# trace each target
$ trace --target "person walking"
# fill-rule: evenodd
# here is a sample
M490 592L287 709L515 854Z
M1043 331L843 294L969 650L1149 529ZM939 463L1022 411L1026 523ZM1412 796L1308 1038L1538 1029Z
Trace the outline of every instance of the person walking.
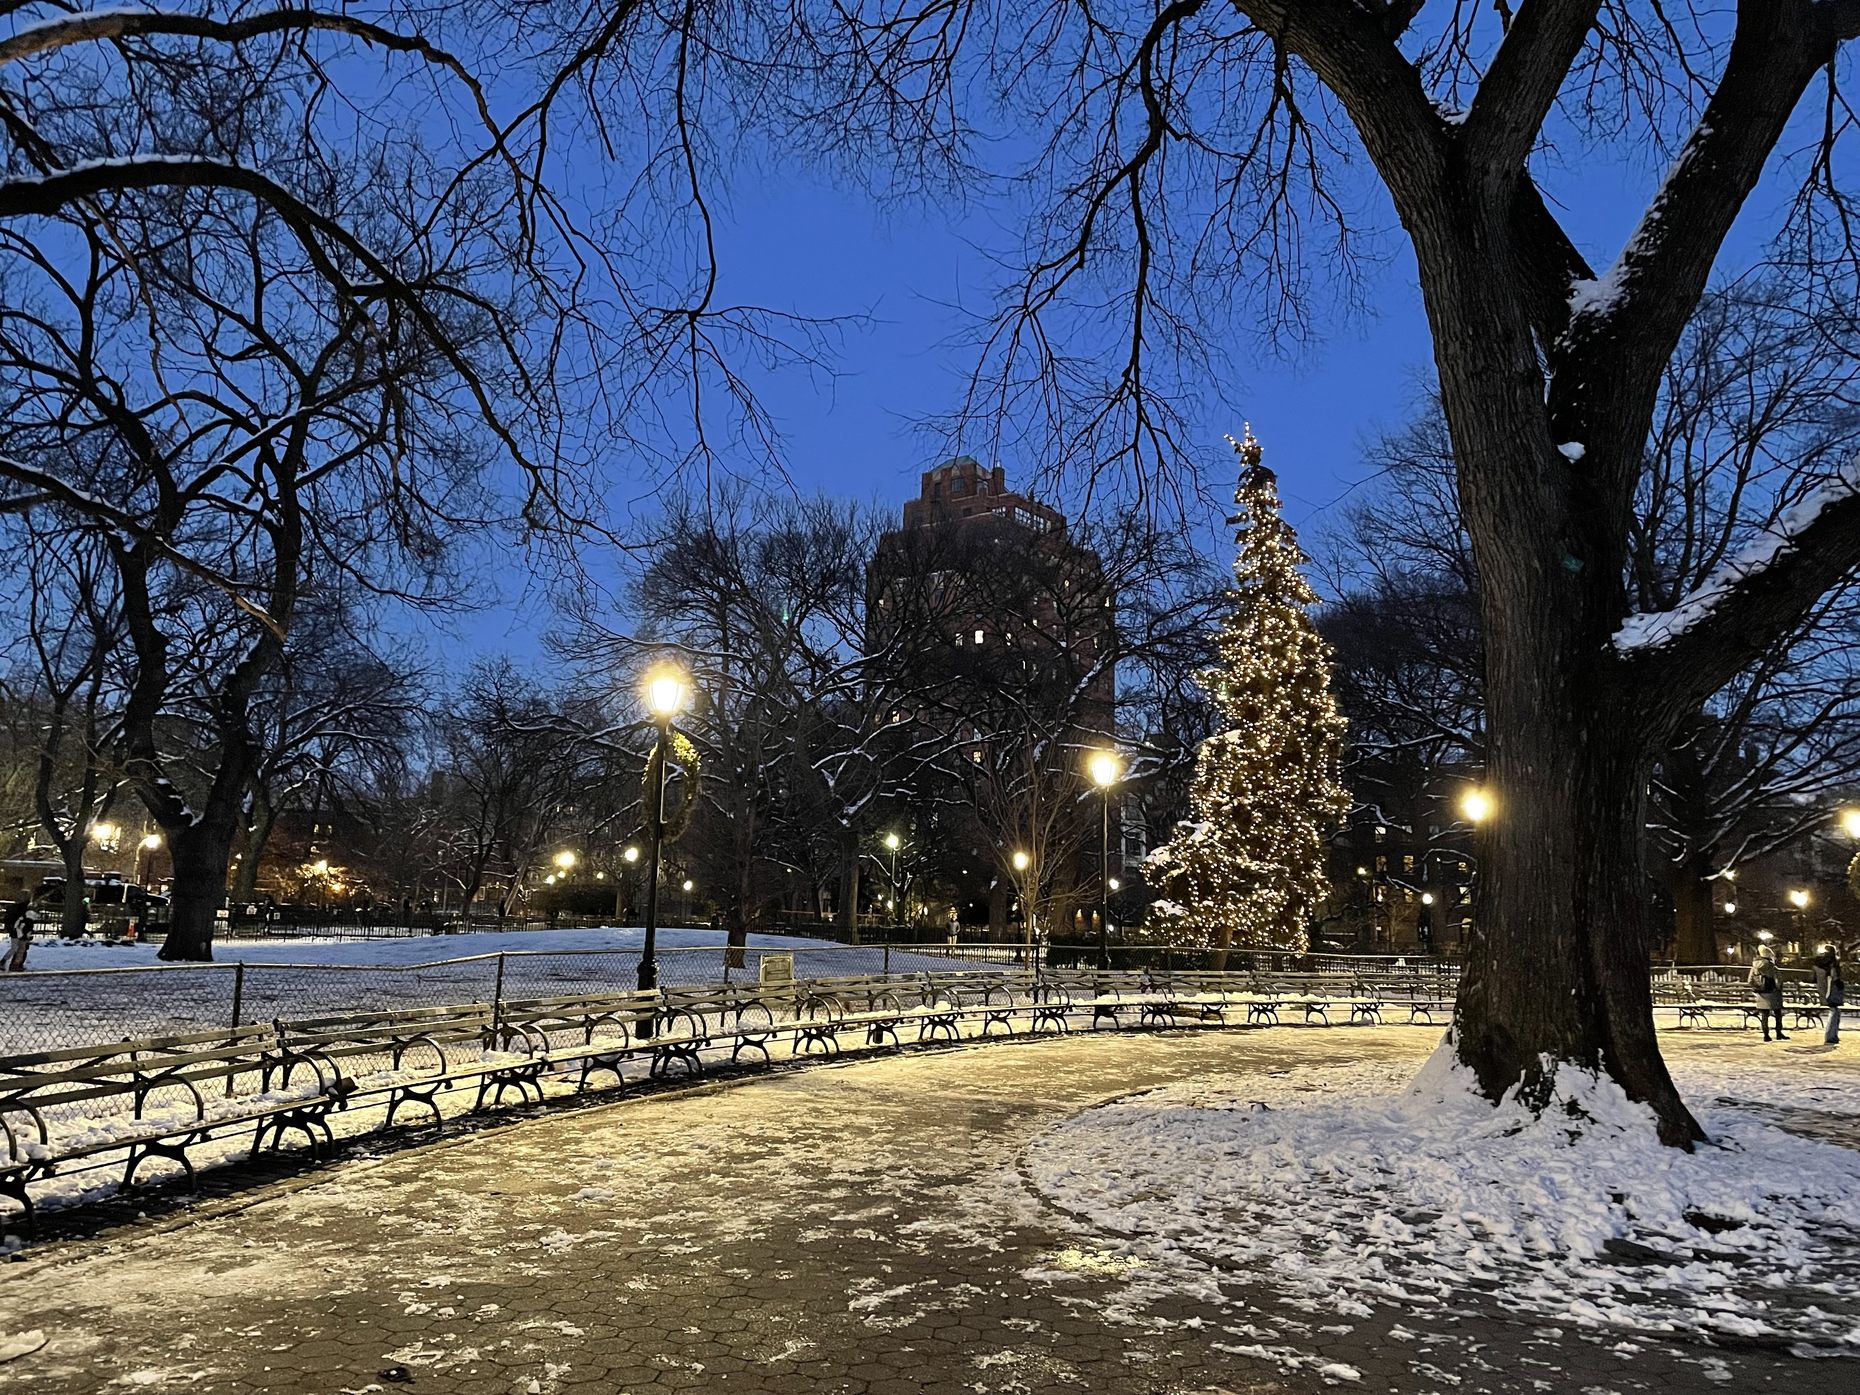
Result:
M28 901L19 901L8 906L4 916L4 926L7 938L7 950L4 966L5 972L24 972L33 932L33 920Z
M1765 946L1760 948L1747 980L1750 989L1762 1005L1759 1018L1765 1042L1770 1040L1769 1018L1774 1015L1777 1040L1787 1040L1783 1028L1783 996L1782 985L1772 951Z
M1827 1009L1824 1043L1831 1045L1838 1043L1841 1014L1844 1003L1844 978L1837 952L1832 945L1823 945L1813 963L1816 979L1816 997Z

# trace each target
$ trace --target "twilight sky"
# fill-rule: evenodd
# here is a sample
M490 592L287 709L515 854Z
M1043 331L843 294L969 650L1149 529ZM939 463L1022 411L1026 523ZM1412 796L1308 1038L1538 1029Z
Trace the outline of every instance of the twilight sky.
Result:
M818 384L797 375L749 375L785 435L791 474L798 486L897 506L918 491L918 473L940 458L911 422L949 407L966 363L964 350L946 343L962 324L950 302L978 302L992 271L976 244L999 245L1013 235L998 211L881 206L864 193L839 188L800 169L738 171L717 209L725 298L816 315L869 313L872 324L847 330L838 381ZM1387 254L1366 285L1369 313L1326 318L1315 343L1288 360L1239 345L1231 350L1236 376L1212 393L1202 430L1208 466L1204 542L1219 560L1228 547L1221 521L1230 508L1231 474L1222 437L1250 419L1279 475L1289 517L1307 536L1322 528L1352 491L1369 483L1362 447L1381 432L1401 425L1432 373L1431 354L1410 255L1378 188L1362 189L1367 211L1388 233L1379 244ZM1618 161L1540 168L1540 179L1593 264L1605 269L1657 186L1661 171L1625 153ZM503 589L503 603L440 627L477 652L508 652L522 663L536 657L536 630L549 616L544 600L514 566L490 579ZM1732 240L1726 268L1740 270L1775 224L1783 190L1759 189ZM1011 482L1026 478L1026 462L1004 459Z

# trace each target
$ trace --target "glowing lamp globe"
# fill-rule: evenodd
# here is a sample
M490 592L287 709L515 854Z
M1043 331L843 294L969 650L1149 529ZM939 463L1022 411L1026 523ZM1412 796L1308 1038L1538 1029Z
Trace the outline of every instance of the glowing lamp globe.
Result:
M1847 808L1842 811L1840 816L1842 831L1851 839L1860 840L1860 808Z
M624 849L623 856L626 862L630 864L636 864L640 855L637 846L629 846Z
M1121 773L1121 762L1115 753L1108 751L1099 751L1092 754L1088 761L1088 772L1094 783L1101 787L1108 787L1117 782Z
M1493 810L1493 802L1491 796L1483 790L1475 788L1467 791L1462 797L1459 804L1460 812L1467 821L1476 825L1489 818Z
M684 707L689 685L687 675L675 665L661 663L646 674L644 686L646 705L655 718L668 721Z

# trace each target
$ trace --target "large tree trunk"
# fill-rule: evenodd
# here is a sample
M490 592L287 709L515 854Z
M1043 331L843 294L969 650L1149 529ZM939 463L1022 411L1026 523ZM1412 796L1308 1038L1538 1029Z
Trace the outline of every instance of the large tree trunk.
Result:
M1677 1093L1655 1039L1649 972L1650 922L1642 855L1651 746L1646 715L1611 707L1573 653L1548 666L1528 661L1553 649L1543 631L1559 628L1540 614L1514 616L1488 667L1489 775L1497 806L1479 833L1481 910L1465 960L1455 1028L1458 1053L1493 1099L1516 1087L1527 1104L1545 1106L1557 1067L1565 1063L1612 1077L1630 1097L1653 1108L1665 1142L1687 1145L1704 1136Z
M1713 964L1719 960L1713 920L1715 888L1707 858L1693 858L1674 866L1669 877L1669 887L1674 913L1674 958L1677 963L1690 965Z
M85 838L79 837L61 840L61 852L65 873L65 879L61 923L61 936L74 939L83 937L88 926L89 890L84 869Z
M218 912L225 902L227 872L235 829L232 821L216 824L205 822L166 830L173 867L173 879L168 930L158 957L171 962L210 962Z

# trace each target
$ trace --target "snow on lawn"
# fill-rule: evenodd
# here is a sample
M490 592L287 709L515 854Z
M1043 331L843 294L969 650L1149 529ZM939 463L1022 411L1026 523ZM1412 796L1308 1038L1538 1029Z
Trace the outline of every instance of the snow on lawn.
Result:
M215 942L215 962L322 965L419 965L495 953L561 953L603 951L639 951L644 935L639 927L605 927L588 929L484 931L458 935L414 935L364 939L299 937ZM30 951L30 970L89 969L155 965L159 963L155 944L111 945L92 940L71 942L41 936ZM724 944L723 932L707 929L661 928L656 937L658 951L711 948ZM843 948L826 941L767 935L750 935L748 944L764 949Z
M238 991L238 1020L247 1023L404 1006L427 1007L488 1002L501 990L504 999L631 991L636 987L641 929L603 928L348 940L288 939L216 943L213 965L160 965L152 945L119 946L41 939L33 945L25 975L0 975L0 1057L60 1047L222 1027L232 1022L236 964L247 966ZM909 947L849 946L795 937L751 935L744 963L729 970L734 981L754 981L766 953L792 953L796 978L913 973L982 968L982 961ZM666 985L716 983L726 977L723 932L680 928L657 933L659 981ZM142 972L86 973L94 969Z
M1230 1086L1170 1085L1088 1111L1047 1132L1028 1151L1027 1174L1042 1195L1065 1210L1123 1235L1127 1251L1166 1286L1237 1268L1318 1309L1364 1317L1377 1302L1435 1308L1479 1291L1502 1293L1505 1308L1576 1325L1794 1342L1859 1353L1860 1152L1787 1133L1740 1107L1704 1107L1697 1112L1717 1145L1688 1154L1659 1145L1650 1114L1609 1084L1567 1069L1558 1081L1558 1101L1542 1115L1477 1098L1443 1052L1416 1079L1403 1064L1300 1065ZM1682 1088L1718 1102L1680 1072Z

